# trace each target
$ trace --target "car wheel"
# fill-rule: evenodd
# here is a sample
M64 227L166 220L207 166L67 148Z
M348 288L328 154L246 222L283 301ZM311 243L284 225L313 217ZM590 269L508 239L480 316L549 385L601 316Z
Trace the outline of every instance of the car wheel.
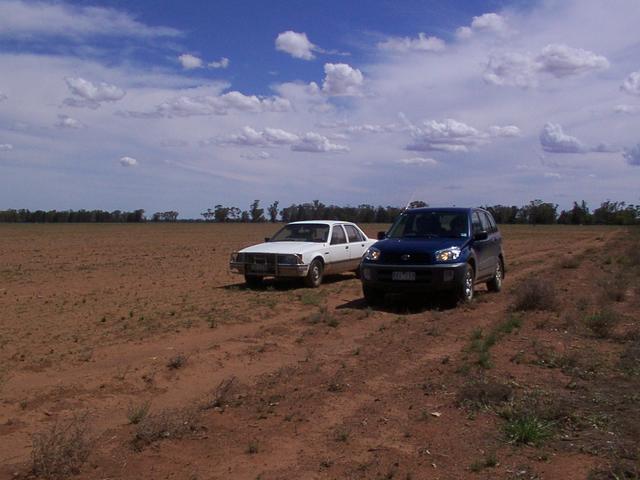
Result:
M378 305L382 303L384 299L384 292L378 289L369 286L363 285L363 295L367 304L372 305Z
M322 262L318 259L314 259L311 263L306 278L305 276L304 282L306 286L311 288L315 288L319 287L322 282L323 272L323 266Z
M462 281L458 288L457 297L458 302L463 303L467 303L472 301L474 296L474 272L472 267L470 264L466 264Z
M253 288L258 287L262 285L263 278L262 276L250 275L245 275L245 282L248 287Z
M501 289L504 276L503 271L503 267L502 260L499 259L497 263L496 270L493 278L486 283L488 290L492 292L499 292Z

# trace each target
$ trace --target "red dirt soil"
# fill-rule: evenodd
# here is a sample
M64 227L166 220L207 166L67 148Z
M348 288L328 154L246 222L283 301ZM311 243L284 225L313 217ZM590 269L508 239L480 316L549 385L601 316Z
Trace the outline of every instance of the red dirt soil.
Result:
M86 414L91 452L75 478L100 479L330 479L583 478L609 458L588 446L602 441L590 428L565 438L560 432L542 446L516 445L506 440L502 420L495 408L470 409L460 405L459 389L478 378L506 384L516 393L535 391L553 397L559 391L573 401L593 384L559 368L544 367L554 355L596 353L613 363L623 349L620 343L596 339L573 326L581 311L597 308L600 277L608 272L605 260L625 231L606 227L503 227L508 271L503 292L494 295L479 285L474 304L446 310L435 302L405 306L403 298L391 298L382 309L368 309L362 299L360 282L351 274L328 277L319 289L306 289L298 284L271 284L260 290L248 290L228 269L228 254L274 233L275 225L172 224L168 225L0 225L0 478L32 477L32 436L79 414ZM518 283L535 278L547 279L561 295L555 311L521 313L522 327L502 337L491 350L492 369L475 366L469 346L474 330L486 332L509 316ZM138 426L129 424L127 410L148 401L151 416L169 409L195 409L197 417L184 434L133 445ZM637 297L631 288L614 307L626 318L624 328L637 327ZM578 266L563 269L558 263L566 256L580 259ZM168 368L169 361L180 354L186 361L178 368ZM496 466L478 466L489 455L496 456ZM215 395L217 387L228 379L229 390ZM364 228L371 237L382 226L371 225Z

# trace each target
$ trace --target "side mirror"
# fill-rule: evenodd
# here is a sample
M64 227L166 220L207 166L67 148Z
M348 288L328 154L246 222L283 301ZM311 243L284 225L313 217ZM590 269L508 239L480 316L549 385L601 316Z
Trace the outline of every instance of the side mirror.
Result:
M377 238L378 240L382 240L386 238L387 237L386 232L382 231L379 231L377 234Z
M485 240L488 238L488 232L483 230L474 234L474 240L480 241Z
M264 242L269 242L270 238L271 237L264 237Z

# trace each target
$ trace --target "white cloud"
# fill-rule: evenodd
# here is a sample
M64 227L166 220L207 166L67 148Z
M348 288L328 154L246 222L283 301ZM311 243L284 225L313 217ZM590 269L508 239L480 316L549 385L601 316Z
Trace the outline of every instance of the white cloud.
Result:
M55 126L59 128L72 129L80 129L86 127L82 122L67 115L59 114L58 116L58 120L55 125Z
M364 82L364 78L360 70L354 68L347 64L341 63L335 64L327 62L324 66L325 78L323 83L322 90L325 94L332 96L356 96L361 95L361 90Z
M502 86L532 87L537 84L536 74L538 70L538 67L532 58L528 55L515 52L506 52L501 54L491 55L483 76L484 80L492 84Z
M497 137L518 137L522 134L518 126L512 125L508 125L506 126L492 126L488 129L491 135Z
M636 166L640 166L640 144L635 145L637 146L631 148L624 151L623 156L629 165Z
M299 135L281 129L267 128L261 131L246 126L238 133L224 136L204 143L214 143L220 145L253 146L264 147L289 146L292 151L311 152L317 153L326 152L345 152L349 151L348 147L333 143L326 137L314 132L309 132Z
M266 112L287 112L291 110L292 106L289 100L281 97L260 97L253 95L249 96L237 91L233 91L220 95L210 95L196 96L182 95L168 100L158 105L151 111L146 112L134 111L122 111L117 113L121 116L133 118L189 117L194 116L225 115L231 110L255 113Z
M0 152L5 152L13 150L13 145L11 144L0 144Z
M633 72L627 76L620 88L627 93L634 95L640 95L640 71L635 71L637 72Z
M614 112L620 114L635 114L639 112L640 112L640 106L631 105L625 104L619 104L614 107Z
M432 166L438 163L435 159L431 158L415 157L407 158L398 160L397 163L406 165L427 166Z
M381 133L392 132L398 130L399 128L397 125L393 124L380 125L376 124L364 124L360 125L353 125L346 128L347 133Z
M458 152L466 152L487 142L487 135L472 127L462 122L457 121L453 119L447 119L441 122L434 120L425 121L421 126L413 126L411 130L411 135L413 139L412 143L406 146L406 150L419 151L435 151Z
M87 107L93 109L97 109L102 102L115 102L121 99L125 96L126 92L117 86L102 82L95 84L80 77L66 77L65 80L70 91L75 97L65 99L64 104L68 106L79 107Z
M186 70L197 69L202 67L203 63L202 59L194 55L185 53L179 56L178 59L182 66Z
M585 153L590 150L579 140L576 137L565 134L561 125L549 122L544 125L539 137L541 146L546 152L555 153Z
M306 33L300 33L289 30L278 34L275 44L277 50L290 54L292 57L307 60L311 60L315 57L313 53L314 50L318 50L318 47L311 43L307 37Z
M259 151L261 152L253 153L254 152L244 153L240 155L240 156L249 160L266 160L270 158L271 158L271 154L265 151Z
M0 37L15 37L32 39L36 36L83 37L92 36L108 36L145 38L166 37L175 37L182 34L174 28L148 26L138 21L131 15L114 9L93 6L79 7L57 2L5 0L0 3Z
M553 178L558 179L562 177L562 175L558 173L554 172L545 172L544 175L545 178Z
M119 159L119 161L120 165L124 167L133 167L138 165L138 161L134 158L128 156L124 156Z
M310 152L314 152L318 153L325 152L348 152L349 148L346 146L332 143L328 138L314 132L307 132L300 137L299 141L293 144L291 148L293 151Z
M559 78L594 71L603 70L609 68L609 62L604 56L596 54L590 51L578 48L574 48L561 44L550 44L545 47L536 59L537 64L540 71L548 73Z
M439 52L445 50L445 43L442 39L432 36L427 37L425 33L419 33L417 38L403 37L392 37L383 42L377 44L378 49L387 51L400 52L408 52L412 51L423 52Z
M558 78L566 77L609 68L609 62L605 57L583 49L575 48L560 44L548 44L536 57L526 53L508 52L490 56L484 75L485 81L497 85L504 85L522 87L535 87L540 81L539 74L546 73Z
M456 34L459 39L467 39L477 32L484 32L502 35L509 33L509 29L505 17L496 13L487 13L482 15L473 17L472 21L470 26L464 26L457 29Z
M230 62L229 58L223 57L218 61L214 61L209 63L208 65L210 68L219 69L225 69L229 66Z

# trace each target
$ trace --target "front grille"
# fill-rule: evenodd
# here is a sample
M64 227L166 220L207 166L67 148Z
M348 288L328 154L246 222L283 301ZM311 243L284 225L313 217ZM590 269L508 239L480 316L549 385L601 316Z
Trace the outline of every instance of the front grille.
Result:
M248 272L268 274L275 274L276 270L277 254L269 254L247 253L245 256L245 260Z
M423 253L405 253L383 252L379 261L381 264L404 265L423 265L432 263L432 255ZM408 255L408 258L403 258L404 255Z

